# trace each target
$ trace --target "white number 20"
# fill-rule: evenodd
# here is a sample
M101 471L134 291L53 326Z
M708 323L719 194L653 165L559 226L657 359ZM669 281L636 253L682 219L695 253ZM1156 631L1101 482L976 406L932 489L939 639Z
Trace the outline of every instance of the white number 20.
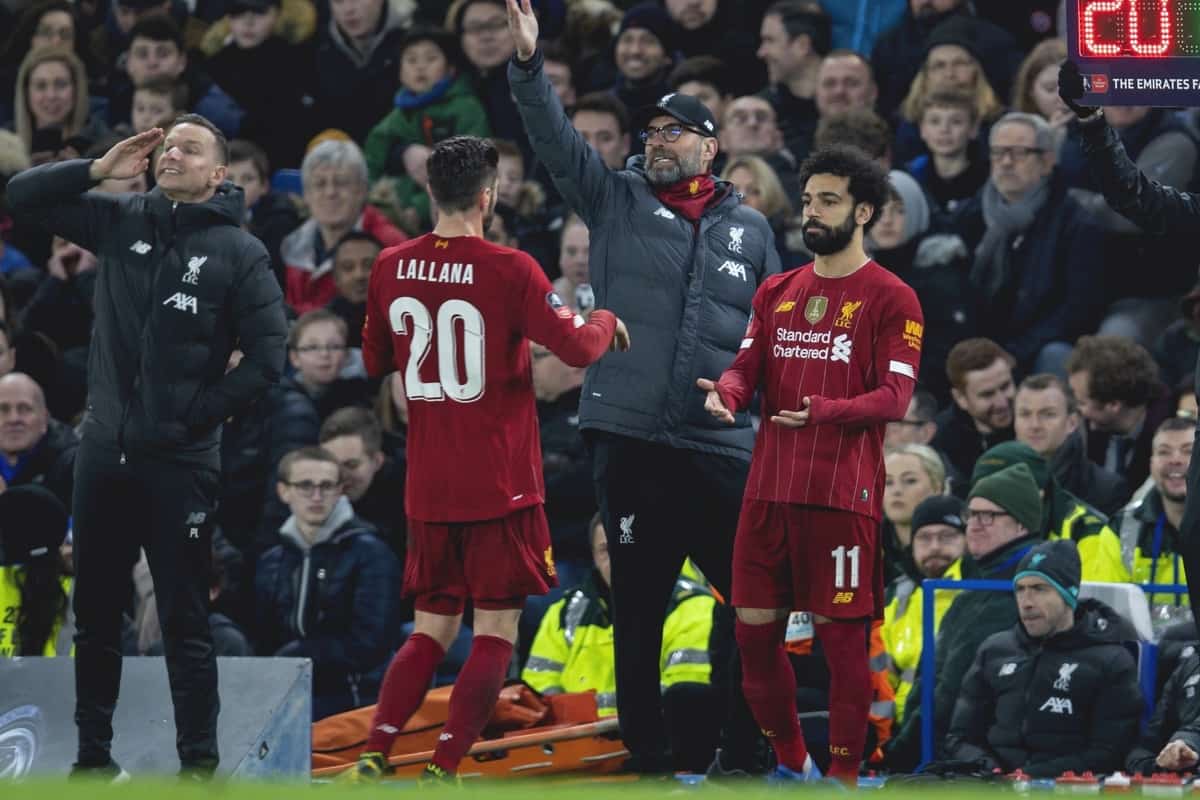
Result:
M436 334L438 342L438 382L423 382L418 371L427 356L434 334L432 317L428 308L416 298L406 296L395 299L389 309L389 320L393 330L400 335L410 335L408 322L412 322L410 352L403 383L409 400L441 401L446 396L457 402L468 403L476 401L483 395L485 388L484 361L484 318L473 304L453 298L441 304L436 313ZM463 337L462 348L465 379L460 380L457 362L458 346L455 324L461 320Z
M835 572L834 587L838 589L848 588L857 589L859 585L859 573L860 545L848 549L844 546L840 546L830 552L835 562ZM846 563L848 559L850 566L849 587L846 583Z

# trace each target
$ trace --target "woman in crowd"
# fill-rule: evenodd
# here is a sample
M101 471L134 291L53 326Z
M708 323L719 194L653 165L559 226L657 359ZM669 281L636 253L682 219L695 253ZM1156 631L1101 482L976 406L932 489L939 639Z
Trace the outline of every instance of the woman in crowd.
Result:
M90 115L87 73L82 61L68 48L52 47L30 51L23 60L18 73L15 95L15 129L36 163L52 159L69 138L80 136L92 142L105 132L105 128L99 116Z
M920 502L931 495L945 493L945 467L938 453L926 445L906 444L889 450L885 456L886 475L882 530L885 565L884 585L890 585L896 577L905 574L919 578L912 560L911 525L913 511Z

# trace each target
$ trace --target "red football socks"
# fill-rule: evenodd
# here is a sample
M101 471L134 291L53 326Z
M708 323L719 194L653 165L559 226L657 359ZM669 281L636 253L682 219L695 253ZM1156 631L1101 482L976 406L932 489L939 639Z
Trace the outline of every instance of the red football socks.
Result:
M388 756L395 739L409 719L422 703L431 683L435 671L446 653L435 640L420 632L409 637L393 658L388 668L382 685L372 726L364 752L378 752Z
M830 722L829 737L832 760L829 776L852 786L856 785L859 769L864 753L872 692L868 660L867 626L863 621L851 622L834 621L815 625L815 632L822 645L831 678L830 687Z
M784 638L787 621L783 619L768 624L751 625L738 620L735 627L735 637L739 646L743 673L743 693L756 721L773 746L779 763L796 772L802 771L808 754L797 716L795 675L784 648Z
M437 745L432 763L451 774L455 773L460 762L478 738L490 718L506 676L513 649L512 643L497 637L476 635L473 640L470 654L459 674L451 695L446 725Z

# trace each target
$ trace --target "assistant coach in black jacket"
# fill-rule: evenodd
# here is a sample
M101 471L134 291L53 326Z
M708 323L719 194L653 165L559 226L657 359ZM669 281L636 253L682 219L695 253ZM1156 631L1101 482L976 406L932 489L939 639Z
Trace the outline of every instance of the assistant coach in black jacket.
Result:
M122 141L96 161L75 160L35 168L14 176L8 187L9 205L21 224L37 224L97 254L99 259L93 335L88 366L88 402L73 491L76 637L76 715L80 743L74 772L121 778L122 771L111 758L112 723L121 675L121 612L130 570L143 546L147 552L164 639L182 772L203 777L217 768L217 671L207 618L212 520L219 483L219 442L222 422L257 399L278 378L284 362L286 327L281 294L264 245L240 229L244 194L226 180L227 144L218 129L199 115L184 115L164 131L156 128ZM150 193L112 196L87 192L102 179L132 177L146 170L150 154L162 144L155 170L157 187ZM245 354L238 366L226 374L226 364L235 347Z

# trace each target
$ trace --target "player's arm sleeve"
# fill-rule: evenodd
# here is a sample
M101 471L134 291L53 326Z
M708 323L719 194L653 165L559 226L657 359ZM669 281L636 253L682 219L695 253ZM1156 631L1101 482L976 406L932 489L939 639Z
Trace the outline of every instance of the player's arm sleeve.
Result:
M609 349L616 326L616 318L610 311L598 309L592 312L586 323L569 309L557 295L541 268L533 258L520 252L517 257L525 260L525 284L519 300L523 309L524 335L547 348L566 364L573 367L585 367L597 360Z
M911 289L904 287L892 295L894 301L882 313L874 346L874 371L877 378L877 387L858 396L846 398L812 397L810 419L811 424L839 424L857 426L868 426L902 419L915 388L919 367L923 333L923 317L919 303Z
M7 188L7 203L13 216L18 222L39 227L98 254L105 237L118 227L120 204L113 196L88 192L95 184L89 174L92 160L77 159L42 165L18 172L9 182Z
M544 695L560 694L566 691L563 682L563 672L570 655L570 646L561 625L561 614L565 601L560 600L546 610L532 643L529 655L521 674L521 679L530 686Z
M195 404L187 426L198 431L208 431L247 408L279 381L283 371L286 354L287 323L283 307L282 292L272 270L270 256L260 242L254 240L243 256L244 270L230 294L238 347L244 355L239 364L213 384L206 387Z
M764 310L767 300L764 286L760 286L753 299L751 315L737 355L732 363L719 378L716 383L716 390L726 408L733 414L744 410L749 404L762 378L769 345L769 332L763 324Z
M694 596L680 602L665 620L660 668L661 674L661 686L664 691L672 685L684 683L709 684L711 680L711 662L709 648L715 599L707 593Z
M1101 122L1079 125L1083 149L1093 174L1108 204L1147 233L1156 235L1193 231L1200 216L1200 197L1166 186L1148 177L1129 157L1117 133L1108 124Z
M984 677L987 650L981 650L963 681L960 693L955 705L946 739L947 755L952 759L966 761L985 761L991 766L997 765L997 760L987 746L987 727L995 716L995 704L993 694Z
M613 197L618 180L596 152L572 125L543 70L543 55L540 47L529 62L520 62L514 54L508 66L509 83L532 148L539 161L545 164L554 184L572 209L578 213L588 227L592 228L609 213L616 211Z
M362 352L364 363L368 376L378 378L390 373L394 368L393 344L391 327L387 312L383 305L383 291L386 279L383 259L377 258L370 277L367 305L367 312L362 329Z

